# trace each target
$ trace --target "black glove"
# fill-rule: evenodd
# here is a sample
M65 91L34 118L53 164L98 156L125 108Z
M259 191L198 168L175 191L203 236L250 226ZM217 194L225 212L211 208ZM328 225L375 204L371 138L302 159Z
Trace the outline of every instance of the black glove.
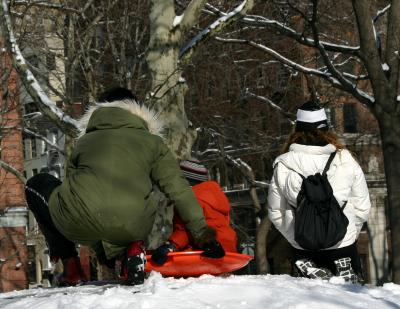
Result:
M151 258L151 259L154 263L158 265L162 265L166 262L168 257L168 253L175 251L176 249L175 245L169 242L167 242L165 243L153 251Z
M225 252L223 248L220 243L216 240L215 240L208 242L204 243L201 249L205 250L203 251L205 252L201 253L201 256L211 258L221 258L225 256Z

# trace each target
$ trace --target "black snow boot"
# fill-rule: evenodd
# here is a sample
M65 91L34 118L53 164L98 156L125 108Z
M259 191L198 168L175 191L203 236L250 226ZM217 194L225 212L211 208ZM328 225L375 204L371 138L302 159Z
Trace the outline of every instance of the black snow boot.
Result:
M351 262L351 258L350 257L346 257L334 261L337 271L337 275L340 277L344 278L344 281L354 283L352 284L358 283L358 276L357 276L352 268Z
M316 279L329 280L333 275L330 270L329 270L325 268L318 268L312 260L306 259L300 259L295 262L296 266L303 276L307 278Z
M143 284L145 279L145 274L146 254L143 245L143 241L135 241L130 244L127 249L126 257L123 261L121 268L121 273L120 277L123 283L129 285L136 285Z

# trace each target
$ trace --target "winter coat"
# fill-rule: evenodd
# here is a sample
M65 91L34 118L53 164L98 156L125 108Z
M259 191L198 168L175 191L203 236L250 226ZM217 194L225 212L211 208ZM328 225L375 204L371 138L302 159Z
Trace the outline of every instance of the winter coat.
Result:
M237 237L235 232L230 225L230 220L229 216L230 212L230 204L226 196L221 189L218 183L211 181L206 181L192 187L193 191L203 210L207 224L216 230L216 238L221 244L225 251L232 252L237 252ZM175 215L174 218L174 229L172 234L169 239L171 241L175 244L178 250L182 250L192 245L189 235L182 221L179 216Z
M268 214L270 219L275 226L289 242L295 248L302 249L294 239L294 211L291 205L296 206L296 198L301 188L302 180L296 171L306 177L314 174L318 172L322 173L330 154L337 149L331 144L324 146L309 146L298 144L292 144L288 152L277 157L274 163L274 173L270 184L268 196ZM363 223L367 221L371 205L370 203L369 194L364 174L359 165L347 150L342 150L337 152L327 173L327 176L333 190L333 194L341 207L347 201L344 212L348 219L349 223L344 239L334 246L327 249L334 249L349 246L355 242L361 230Z
M180 171L178 163L159 135L162 128L154 112L130 100L124 100L108 103L98 104L89 110L81 120L80 124L82 133L70 157L65 180L51 195L49 204L51 216L57 228L70 240L95 247L101 242L107 258L112 258L123 253L127 245L132 241L145 240L152 227L158 202L153 190L154 183L173 201L179 214L192 234L196 237L202 233L206 226L202 211L190 187Z

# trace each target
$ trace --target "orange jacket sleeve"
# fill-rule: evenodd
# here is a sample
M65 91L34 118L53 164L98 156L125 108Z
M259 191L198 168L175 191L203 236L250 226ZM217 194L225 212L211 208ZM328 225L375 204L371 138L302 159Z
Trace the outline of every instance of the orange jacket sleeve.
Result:
M174 214L173 225L173 232L170 237L169 240L171 242L176 246L177 251L180 251L186 248L189 244L189 233L186 229L184 223L177 213Z
M207 181L192 187L196 197L202 208L207 224L216 231L216 238L221 244L225 251L233 252L237 252L237 237L235 232L230 225L229 213L230 211L230 205L229 201L218 184L213 181ZM175 244L178 250L182 250L192 245L189 233L186 230L183 222L176 213L175 213L173 232L169 239L169 240Z

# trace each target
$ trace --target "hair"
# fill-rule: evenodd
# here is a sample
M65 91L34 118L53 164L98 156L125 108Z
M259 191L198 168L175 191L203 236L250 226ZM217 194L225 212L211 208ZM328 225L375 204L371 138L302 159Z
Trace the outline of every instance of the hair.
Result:
M101 103L117 101L127 99L129 99L137 101L136 97L129 89L121 87L115 87L101 93L98 98L98 102Z
M290 135L283 148L283 153L288 152L291 144L296 143L306 145L322 146L327 144L331 144L335 146L338 151L345 149L345 147L339 140L337 135L331 131L315 130L304 132L295 132Z

